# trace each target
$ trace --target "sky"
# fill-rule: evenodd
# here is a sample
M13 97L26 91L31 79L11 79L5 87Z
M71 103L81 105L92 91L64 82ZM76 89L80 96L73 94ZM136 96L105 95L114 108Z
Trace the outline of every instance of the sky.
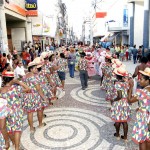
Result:
M66 4L67 8L68 16L69 20L69 24L72 26L73 26L74 33L75 31L78 35L82 33L82 26L84 19L85 18L89 16L92 4L92 0L64 0L62 1Z
M95 0L63 0L61 1L64 2L66 4L68 17L69 26L72 27L77 36L78 36L79 38L82 33L82 26L84 19L94 13L94 6L93 8L92 4ZM58 1L59 0L38 0L38 8L42 13L57 17L55 16L59 15L58 14L56 6ZM101 0L97 0L98 6L97 10L105 10L106 8L107 12L118 0ZM114 13L113 15L115 16ZM104 1L104 3L102 2ZM121 1L123 0L120 0ZM115 12L116 14L116 11Z
M89 16L90 8L91 10L92 2L94 0L61 0L66 4L68 17L69 25L71 28L72 26L75 33L76 33L78 37L81 35L82 31L82 25L83 21L86 16ZM57 0L38 0L38 7L39 11L45 14L52 15L57 15L56 12L56 6Z

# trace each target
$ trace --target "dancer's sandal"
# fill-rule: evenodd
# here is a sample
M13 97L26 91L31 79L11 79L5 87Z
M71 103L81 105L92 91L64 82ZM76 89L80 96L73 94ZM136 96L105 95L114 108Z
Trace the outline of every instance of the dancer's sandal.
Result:
M49 102L49 106L52 106L54 104L51 102Z
M123 135L121 135L121 139L123 139L126 144L128 141L129 140L125 139Z
M6 141L5 144L6 145L2 148L5 150L9 150L10 146L10 141Z
M44 123L43 122L41 126L38 126L38 128L41 128L47 125L45 122Z
M117 140L120 140L120 134L118 137L116 133L114 133L114 137L115 136Z
M46 118L48 116L45 114L43 114L43 118Z
M30 132L31 134L35 133L36 130L34 126L33 130L30 130Z

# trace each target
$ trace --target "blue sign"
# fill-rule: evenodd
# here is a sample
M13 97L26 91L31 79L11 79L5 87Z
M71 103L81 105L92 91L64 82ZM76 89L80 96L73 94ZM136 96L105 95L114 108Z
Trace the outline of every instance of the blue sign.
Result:
M128 27L128 9L124 9L123 12L123 25L124 27Z
M25 3L25 8L28 10L37 10L38 6L37 8L37 0L26 0Z

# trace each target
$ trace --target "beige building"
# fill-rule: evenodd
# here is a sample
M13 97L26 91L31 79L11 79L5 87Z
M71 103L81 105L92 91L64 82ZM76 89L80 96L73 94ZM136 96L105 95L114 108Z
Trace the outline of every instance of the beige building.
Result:
M12 1L6 0L0 0L0 48L1 52L6 52L10 51L12 52L14 48L14 46L19 53L22 49L22 44L26 41L32 41L31 22L29 18L25 16L27 16L27 12L25 8L25 0L10 0Z

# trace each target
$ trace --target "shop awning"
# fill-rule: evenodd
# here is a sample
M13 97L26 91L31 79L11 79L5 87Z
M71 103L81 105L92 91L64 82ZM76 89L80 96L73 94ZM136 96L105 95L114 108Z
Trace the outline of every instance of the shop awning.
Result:
M109 33L109 36L108 34L104 36L101 40L101 42L105 42L104 41L108 42L112 42L115 38L116 36L120 34L121 33L116 32L114 33Z
M111 33L107 32L109 33L106 33L104 37L100 39L102 40L99 41L104 42L106 40Z

